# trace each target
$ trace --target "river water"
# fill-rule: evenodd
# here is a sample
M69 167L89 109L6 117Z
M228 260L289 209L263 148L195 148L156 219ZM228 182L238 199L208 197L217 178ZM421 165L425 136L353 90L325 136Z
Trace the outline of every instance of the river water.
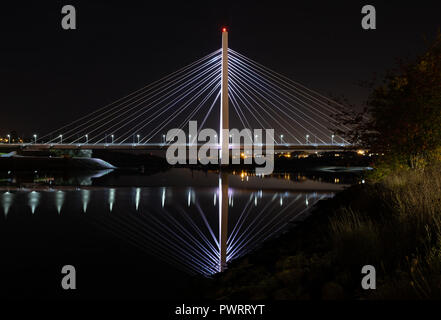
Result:
M238 171L226 173L175 168L164 172L149 173L105 171L87 174L60 174L36 172L25 174L4 173L0 175L0 225L1 279L0 296L12 298L134 298L175 299L186 296L192 275L202 275L208 277L225 269L229 262L253 250L265 241L282 233L306 217L316 202L329 198L349 184L362 182L360 177L341 172L303 173L283 172L265 177L255 176L252 172ZM65 264L76 267L77 290L66 291L61 289L61 269Z

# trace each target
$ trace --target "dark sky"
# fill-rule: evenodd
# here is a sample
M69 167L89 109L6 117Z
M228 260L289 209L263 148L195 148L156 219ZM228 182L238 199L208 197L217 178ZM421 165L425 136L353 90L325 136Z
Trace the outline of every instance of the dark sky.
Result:
M221 44L220 27L226 24L229 28L230 47L289 77L323 93L343 94L358 104L366 97L366 92L357 85L359 81L371 79L374 73L381 73L393 66L395 58L415 55L424 49L424 35L432 37L441 24L440 11L435 2L419 1L294 1L285 2L207 1L202 2L182 1L75 1L58 1L18 2L14 5L2 3L0 18L0 135L15 130L22 134L45 133L123 96L219 48ZM77 9L78 30L65 31L61 27L61 6L72 3ZM376 5L377 13L377 31L366 31L361 28L361 7L366 4Z

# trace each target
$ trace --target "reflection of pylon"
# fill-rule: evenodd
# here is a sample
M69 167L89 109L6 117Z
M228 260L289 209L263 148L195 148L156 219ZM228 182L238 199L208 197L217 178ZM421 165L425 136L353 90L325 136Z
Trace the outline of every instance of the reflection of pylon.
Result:
M219 134L220 138L220 145L221 149L220 154L221 164L228 164L229 158L229 115L228 92L228 32L226 28L222 28L222 63L221 86L221 99L220 122L220 130Z
M228 211L229 207L228 198L228 174L224 172L220 172L219 175L219 240L220 256L220 260L219 271L221 272L225 270L227 266L227 249L228 227Z

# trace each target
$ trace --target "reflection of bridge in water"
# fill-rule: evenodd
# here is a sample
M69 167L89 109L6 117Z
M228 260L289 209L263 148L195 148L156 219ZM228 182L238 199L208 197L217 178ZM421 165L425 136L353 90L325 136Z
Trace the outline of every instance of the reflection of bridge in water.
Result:
M96 225L129 242L143 251L154 255L187 272L209 275L223 270L228 262L245 254L267 239L278 234L290 225L293 220L301 219L318 200L333 196L333 193L325 192L272 191L237 189L229 188L228 178L227 174L220 174L218 188L162 187L156 188L53 188L50 192L24 188L12 189L1 194L1 200L5 218L10 214L27 214L21 209L14 212L14 202L26 202L29 207L28 216L49 214L51 206L61 217L65 213L79 215Z

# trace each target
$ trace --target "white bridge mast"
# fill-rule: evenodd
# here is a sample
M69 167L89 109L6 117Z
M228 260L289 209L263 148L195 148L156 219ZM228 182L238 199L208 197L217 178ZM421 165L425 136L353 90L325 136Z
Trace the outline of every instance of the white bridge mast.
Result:
M220 148L221 146L220 154L221 164L228 164L229 160L229 114L228 91L228 33L227 28L224 27L222 30L222 63L221 86L221 98L220 121L220 130L219 134L220 140Z

